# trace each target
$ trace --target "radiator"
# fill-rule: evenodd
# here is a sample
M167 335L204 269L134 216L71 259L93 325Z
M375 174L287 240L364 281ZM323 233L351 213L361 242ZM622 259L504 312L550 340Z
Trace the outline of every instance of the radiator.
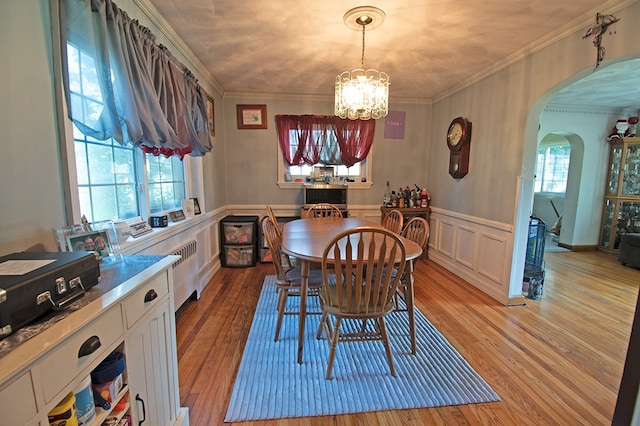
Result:
M197 244L196 240L192 240L172 251L170 255L179 255L182 257L173 263L175 310L179 309L191 296L195 295L196 301L200 297L198 290L198 256L194 256L197 252Z

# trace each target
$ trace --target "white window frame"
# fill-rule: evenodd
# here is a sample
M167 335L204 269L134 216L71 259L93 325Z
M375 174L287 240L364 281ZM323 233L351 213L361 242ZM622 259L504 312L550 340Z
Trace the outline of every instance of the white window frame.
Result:
M565 191L561 192L557 192L543 191L542 187L544 183L544 180L539 180L537 176L534 180L534 194L540 194L557 195L566 193L566 185L568 185L569 170L570 164L567 167L567 180L565 186ZM536 172L537 174L538 157L540 149L545 149L556 147L565 146L569 146L569 149L571 149L571 144L567 141L568 142L557 142L542 144L537 148L536 153ZM536 189L538 184L539 181L541 189L539 190Z
M277 154L277 170L278 174L277 183L278 187L285 189L288 188L297 188L301 187L306 183L310 183L305 180L306 176L292 175L291 176L292 181L286 181L285 176L291 170L283 157L280 146L278 143ZM372 187L371 172L372 153L370 152L366 159L359 163L363 171L361 172L360 177L353 182L347 182L350 189L368 189ZM302 182L295 182L295 179L302 179Z
M66 161L69 184L69 194L74 223L81 223L82 217L80 202L78 179L77 178L77 163L75 155L74 125L68 117L68 109L65 102L60 102L64 118L64 125L65 143L66 151L64 160ZM141 150L135 147L134 152L134 161L136 165L138 177L136 176L138 199L138 209L141 217L147 220L150 214L149 188L147 178L147 169L146 154ZM185 191L185 198L198 197L204 202L202 189L193 184L195 179L202 178L202 162L186 155L182 161L183 167ZM162 214L180 208L176 207L160 212L155 212L152 214ZM64 90L61 85L61 90Z

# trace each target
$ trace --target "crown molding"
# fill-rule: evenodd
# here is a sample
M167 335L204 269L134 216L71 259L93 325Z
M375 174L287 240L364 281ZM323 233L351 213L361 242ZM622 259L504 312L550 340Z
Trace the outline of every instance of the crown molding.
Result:
M616 117L622 115L638 112L632 108L618 108L596 107L557 104L549 104L543 109L542 114L548 113L559 114L573 114L597 116L607 116Z
M224 89L210 73L208 70L188 47L152 4L147 0L132 0L140 10L158 29L173 45L178 52L188 60L189 66L196 70L207 82L206 86L212 87L221 97L224 93ZM200 82L201 86L205 86Z
M569 22L555 31L539 39L525 47L517 51L477 74L435 97L432 102L437 102L454 94L519 61L553 44L593 25L594 18L596 13L607 14L613 14L632 4L639 0L611 0L598 7Z

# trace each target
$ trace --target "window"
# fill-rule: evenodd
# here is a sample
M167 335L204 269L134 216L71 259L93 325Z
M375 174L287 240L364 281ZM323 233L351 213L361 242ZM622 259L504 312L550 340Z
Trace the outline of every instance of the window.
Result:
M281 155L278 165L279 175L278 183L282 188L285 175L289 174L292 180L299 182L305 182L309 178L314 178L318 169L331 168L333 177L347 178L354 186L370 187L368 160L376 122L367 122L342 120L335 117L305 115L301 116L285 115L277 115L276 119Z
M359 180L363 176L361 171L366 171L366 159L349 167L342 165L334 165L334 175L338 177L346 177ZM288 166L288 170L292 177L297 178L305 178L313 175L314 167L323 167L332 165L321 161L320 163L314 165ZM340 154L336 139L327 135L327 142L325 143L323 151L320 156L321 159L339 159ZM296 131L290 130L291 136L290 153L292 157L298 149L298 144L296 141ZM320 131L314 130L313 140L321 138Z
M534 183L534 192L565 193L567 184L570 159L570 146L567 142L559 145L549 145L540 147L537 154L536 175Z
M292 179L301 179L306 180L307 177L312 177L314 172L315 167L334 167L334 176L347 178L351 180L355 183L370 182L368 178L368 161L372 154L368 154L367 158L349 167L342 165L331 165L321 162L312 166L311 165L289 166L281 155L278 169L282 171L279 176L284 176L285 172L290 173ZM292 143L290 148L292 156L297 148L297 144ZM278 182L282 185L282 181Z
M115 218L126 219L138 216L145 216L181 207L181 200L185 198L185 176L183 164L177 156L167 157L148 154L130 144L123 145L113 139L102 141L85 136L74 123L73 132L80 211L91 222ZM86 123L98 120L102 110L102 100L93 59L71 44L67 44L69 85L71 101L75 111L81 111L82 121Z

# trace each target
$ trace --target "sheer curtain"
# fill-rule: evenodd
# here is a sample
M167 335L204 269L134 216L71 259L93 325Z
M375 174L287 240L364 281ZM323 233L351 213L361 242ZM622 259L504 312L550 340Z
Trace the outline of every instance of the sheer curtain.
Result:
M375 129L375 120L348 120L333 116L303 115L277 115L276 120L279 142L286 161L290 166L312 165L320 163L328 165L344 165L349 167L366 158L372 145Z
M151 31L132 19L111 0L60 0L61 49L63 58L65 95L70 118L85 135L101 140L112 138L123 144L130 142L148 152L156 155L201 156L211 150L206 109L206 95L193 75L163 46L157 44ZM75 45L88 57L94 59L95 71L88 69L81 71L94 74L98 81L92 102L80 101L72 96L74 88L69 85L68 71L67 43Z

